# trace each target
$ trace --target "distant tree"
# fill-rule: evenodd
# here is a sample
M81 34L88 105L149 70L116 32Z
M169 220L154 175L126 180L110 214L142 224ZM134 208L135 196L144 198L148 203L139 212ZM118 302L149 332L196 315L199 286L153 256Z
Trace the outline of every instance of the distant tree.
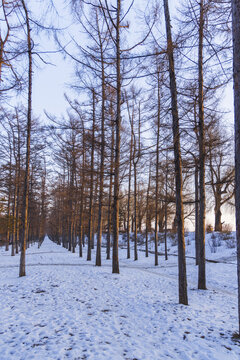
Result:
M149 167L148 178L148 182L146 198L146 226L145 245L145 256L148 257L149 255L149 243L148 239L149 235L149 232L151 232L151 228L150 211L150 198L151 180L151 160L149 160Z
M209 176L210 180L208 184L211 186L213 194L214 200L214 205L215 223L214 230L222 232L222 206L225 204L229 204L234 195L234 167L229 156L232 152L232 145L229 138L228 138L220 132L216 126L208 128L208 138L206 143L207 151L207 158L209 165Z

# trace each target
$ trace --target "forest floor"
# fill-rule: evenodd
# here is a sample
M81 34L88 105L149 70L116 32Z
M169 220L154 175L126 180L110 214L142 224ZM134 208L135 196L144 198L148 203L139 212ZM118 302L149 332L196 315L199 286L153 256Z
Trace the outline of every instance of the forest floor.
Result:
M27 277L18 278L19 255L13 257L1 247L0 254L0 360L60 360L64 359L125 360L160 360L168 359L191 360L231 360L240 360L240 342L231 338L238 328L237 309L237 285L236 262L234 254L235 248L211 253L207 250L208 255L216 260L220 259L219 263L206 262L208 291L197 290L197 267L192 256L194 245L190 236L187 246L187 266L189 306L178 305L178 282L177 257L170 255L167 262L163 256L159 256L159 266L155 267L153 253L146 259L144 252L139 251L139 260L126 259L126 249L120 249L120 275L111 274L111 261L105 259L105 248L102 249L102 267L95 267L95 249L92 253L92 261L86 261L86 247L83 258L79 258L78 253L73 254L46 238L39 250L35 244L27 250ZM174 246L169 249L172 254L177 253Z

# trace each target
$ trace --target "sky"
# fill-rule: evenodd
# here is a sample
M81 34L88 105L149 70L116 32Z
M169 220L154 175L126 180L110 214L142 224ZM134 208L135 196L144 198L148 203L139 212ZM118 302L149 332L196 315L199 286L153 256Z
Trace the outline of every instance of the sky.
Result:
M65 112L66 106L66 102L64 98L64 93L68 91L67 86L71 81L72 75L72 69L70 65L66 60L64 61L61 57L61 55L56 55L52 60L55 64L46 66L42 69L35 71L34 75L33 98L33 107L35 115L39 115L43 118L45 118L44 110L45 110L49 113L57 116L61 116Z
M69 85L74 80L74 66L73 61L68 58L64 58L62 54L49 54L47 57L50 62L54 64L54 66L41 64L39 68L35 70L34 77L33 102L33 107L36 115L40 115L44 114L44 110L59 116L65 112L66 108L66 102L63 94L71 92ZM81 33L77 25L73 24L69 6L67 6L65 0L54 0L54 4L59 12L60 17L57 23L52 24L57 27L66 27L66 34L71 33L76 41L81 36L81 45L86 46L85 34ZM41 36L41 40L38 41L41 50L48 51L53 51L57 49L53 39L45 36ZM136 30L136 18L132 17L130 20L134 35L132 37L135 43L135 37L139 36L142 29ZM147 2L138 0L134 2L142 9L145 7ZM33 7L33 11L38 11L38 6L39 0L32 0L37 4ZM69 40L68 35L66 35L66 40L62 40L62 44L67 44ZM125 5L130 4L131 0L124 0ZM75 92L74 96L78 96Z
M37 61L38 65L40 64L40 68L35 68L34 75L33 104L34 112L38 115L44 114L44 109L45 111L59 115L65 111L66 107L66 103L64 99L64 93L70 91L68 86L72 81L74 77L74 71L73 62L66 58L63 58L63 54L47 54L45 58L54 65L47 65ZM71 22L71 15L69 9L66 5L66 2L62 0L53 1L59 12L60 18L53 26L69 26ZM229 84L226 89L222 100L223 106L226 109L230 112L227 116L231 125L233 122L233 93L232 84ZM41 35L40 42L38 38L34 41L39 43L41 51L52 51L56 50L56 46L54 42L51 38ZM171 15L173 19L176 12L175 7L179 0L177 1L170 0L170 8L172 12ZM33 7L33 11L37 10L39 0L33 0L37 4ZM75 26L74 36L79 37L78 29ZM71 31L67 27L66 32ZM82 37L84 43L84 37Z

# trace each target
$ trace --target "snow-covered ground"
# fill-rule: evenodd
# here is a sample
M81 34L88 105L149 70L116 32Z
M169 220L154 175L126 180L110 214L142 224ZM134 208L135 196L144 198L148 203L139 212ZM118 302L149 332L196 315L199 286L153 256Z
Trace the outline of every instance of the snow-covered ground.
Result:
M103 267L95 267L95 250L91 262L86 262L86 248L82 259L46 238L39 250L36 244L27 250L27 277L18 278L19 256L12 257L1 247L0 252L0 360L56 360L60 359L129 360L195 359L204 360L240 360L240 342L232 340L232 335L238 329L237 308L237 289L235 249L225 247L225 243L218 247L216 253L211 253L207 240L206 247L207 257L221 259L222 263L207 263L207 291L197 291L197 268L193 259L194 249L193 236L189 233L189 241L186 240L188 285L189 306L178 305L177 257L172 255L167 262L162 255L159 259L159 266L155 268L153 253L146 259L144 252L139 252L139 259L136 263L132 259L126 260L126 249L120 249L120 275L112 275L111 270L111 261L105 260L105 249L102 249ZM176 248L169 245L170 253L176 253Z
M235 232L223 233L211 232L213 233L206 233L206 237L205 241L206 245L205 248L206 258L210 260L220 260L224 263L225 258L227 262L234 261L236 262L236 245ZM195 257L195 236L194 232L185 232L186 257ZM168 234L167 243L168 253L177 255L178 251L177 242L177 236L174 234ZM165 246L164 243L164 235L159 234L159 238L163 238L158 248L161 253L164 253ZM149 242L149 249L154 251L155 246L153 240ZM141 245L141 250L145 249L145 245ZM142 240L144 240L144 236L142 236Z

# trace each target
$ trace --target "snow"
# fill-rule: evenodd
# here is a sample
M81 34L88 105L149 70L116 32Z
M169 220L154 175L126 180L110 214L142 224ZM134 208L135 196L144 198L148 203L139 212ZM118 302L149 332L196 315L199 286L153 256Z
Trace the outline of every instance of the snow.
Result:
M189 234L189 243L186 247L187 261L189 306L178 305L177 257L172 255L167 262L162 255L159 259L159 266L155 268L153 253L146 259L144 252L139 251L139 260L126 259L126 249L120 249L120 274L111 274L111 261L105 259L105 248L102 249L102 267L95 267L95 250L92 254L92 262L86 261L86 247L82 258L55 244L46 238L39 250L35 244L27 250L27 277L18 278L19 255L13 257L1 247L0 254L0 360L48 360L73 359L116 360L121 359L154 360L171 359L190 360L194 359L203 360L232 360L240 358L240 342L232 340L232 335L238 329L237 308L237 289L235 249L229 249L222 245L218 247L217 252L212 254L206 243L207 256L212 256L215 260L224 258L224 262L216 263L207 263L207 291L197 290L197 268L195 264L193 235ZM169 242L169 252L173 254L177 251Z

